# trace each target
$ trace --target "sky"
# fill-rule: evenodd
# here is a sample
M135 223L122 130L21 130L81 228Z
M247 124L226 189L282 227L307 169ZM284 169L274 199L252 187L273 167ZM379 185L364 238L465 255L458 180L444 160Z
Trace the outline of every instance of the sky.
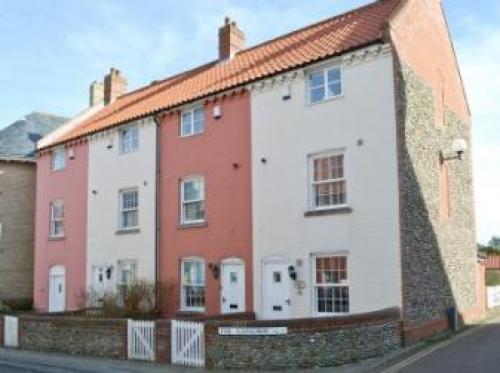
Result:
M132 89L217 58L217 31L226 15L236 20L245 33L250 46L365 3L369 0L180 0L0 0L0 85L0 129L34 110L71 117L88 106L88 85L95 80L101 80L111 66L119 68L127 78ZM479 241L486 243L493 234L500 235L500 2L496 0L443 0L473 116L473 144L477 231Z

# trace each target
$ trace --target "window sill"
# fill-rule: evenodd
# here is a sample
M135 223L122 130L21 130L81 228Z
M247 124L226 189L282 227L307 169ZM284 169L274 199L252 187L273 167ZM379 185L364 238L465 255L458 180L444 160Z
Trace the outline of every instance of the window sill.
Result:
M305 212L304 215L305 217L320 216L330 215L347 214L352 213L353 211L351 207L343 206L345 207L334 207L325 209L311 210Z
M183 223L181 223L178 225L178 229L182 229L197 228L202 228L208 226L208 222L204 221L204 222Z
M344 94L340 94L340 95L330 97L320 101L312 102L309 100L308 99L307 106L311 107L333 101L339 100L344 98Z
M184 135L180 134L179 137L179 138L183 139L194 138L201 136L205 133L204 132L203 130L202 132L190 134Z
M133 234L137 234L141 232L140 228L132 228L128 229L118 229L115 233L116 235Z
M65 236L49 236L48 239L50 241L60 241L65 240Z
M176 314L176 316L188 316L186 317L193 316L199 316L205 314L206 310L205 308L195 308L191 309L183 309L179 310Z

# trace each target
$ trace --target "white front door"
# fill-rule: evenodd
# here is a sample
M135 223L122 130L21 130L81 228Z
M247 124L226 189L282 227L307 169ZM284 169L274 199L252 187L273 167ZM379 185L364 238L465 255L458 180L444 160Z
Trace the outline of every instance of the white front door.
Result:
M110 281L107 277L106 269L109 267L105 266L93 266L93 280L92 289L94 293L93 296L95 297L94 301L98 301L103 298L110 285Z
M243 262L238 260L229 260L226 262L222 261L221 270L221 313L230 313L243 312L246 310L245 303L245 266Z
M270 261L263 264L263 272L262 287L263 295L262 314L264 319L284 319L291 318L291 281L288 272L289 261Z
M60 266L56 266L51 269L49 275L49 312L60 312L65 311L65 271L64 267Z

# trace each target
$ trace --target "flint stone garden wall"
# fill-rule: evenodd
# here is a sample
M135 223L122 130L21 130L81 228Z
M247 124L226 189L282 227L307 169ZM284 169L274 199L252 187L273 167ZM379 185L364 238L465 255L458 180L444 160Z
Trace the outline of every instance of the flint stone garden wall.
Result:
M316 319L303 319L276 321L259 321L207 322L205 328L206 350L206 368L241 369L282 369L305 368L334 366L380 356L400 348L401 340L400 309L388 309L377 312L360 315ZM219 327L288 327L288 333L284 335L249 336L245 335L218 335Z
M61 353L118 359L127 359L127 320L109 319L96 319L69 317L31 316L21 316L19 320L19 348L26 350Z

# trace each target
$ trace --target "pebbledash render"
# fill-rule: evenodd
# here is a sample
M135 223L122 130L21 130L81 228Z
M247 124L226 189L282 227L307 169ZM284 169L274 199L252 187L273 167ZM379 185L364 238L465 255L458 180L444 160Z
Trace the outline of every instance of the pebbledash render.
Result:
M160 305L163 316L172 317L180 313L210 315L254 311L259 319L304 318L356 314L394 307L400 309L406 341L414 341L447 328L447 311L454 307L465 321L477 318L484 312L483 280L476 256L470 141L470 112L440 0L381 0L250 48L245 48L245 35L235 22L227 19L219 31L219 57L214 61L126 94L126 79L114 68L102 83L91 84L91 102L103 106L66 132L53 137L39 148L39 185L49 192L38 190L36 257L47 259L36 261L35 303L38 310L46 310L52 298L53 310L78 308L73 294L89 292L99 295L142 279L161 283ZM48 172L48 167L65 163L67 172ZM60 284L66 292L63 296L56 294ZM59 213L61 199L64 203L64 214Z

